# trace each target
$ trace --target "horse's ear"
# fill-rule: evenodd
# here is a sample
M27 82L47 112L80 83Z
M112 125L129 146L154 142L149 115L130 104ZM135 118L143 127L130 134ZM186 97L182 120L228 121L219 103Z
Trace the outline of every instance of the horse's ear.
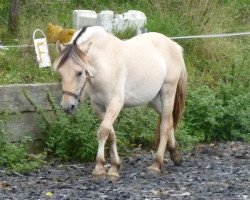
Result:
M62 50L62 44L60 44L59 39L56 43L56 47L58 52L60 53Z
M86 45L84 45L84 48L83 46L82 51L86 54L87 54L92 44L92 42L90 42Z

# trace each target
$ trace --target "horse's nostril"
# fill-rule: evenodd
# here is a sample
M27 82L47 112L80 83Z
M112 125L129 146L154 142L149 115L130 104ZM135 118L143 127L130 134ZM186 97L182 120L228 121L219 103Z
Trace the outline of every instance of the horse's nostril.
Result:
M75 108L75 105L71 105L71 110L72 112Z

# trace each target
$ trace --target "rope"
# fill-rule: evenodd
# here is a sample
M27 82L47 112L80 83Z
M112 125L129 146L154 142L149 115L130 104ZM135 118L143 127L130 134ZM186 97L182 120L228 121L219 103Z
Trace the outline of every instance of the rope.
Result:
M176 39L196 39L211 38L219 38L226 37L239 36L243 36L250 35L250 32L239 32L237 33L232 33L216 34L212 34L202 35L186 36L182 36L170 37L170 38L175 40Z
M215 38L231 37L236 36L246 36L250 35L250 32L240 32L236 33L231 33L215 34L208 34L202 35L186 36L181 36L169 37L174 40L183 39L198 39ZM3 50L10 48L23 48L32 47L36 46L33 44L29 45L23 44L25 45L1 45L0 43L0 49L4 49ZM48 44L48 46L53 46L56 44Z

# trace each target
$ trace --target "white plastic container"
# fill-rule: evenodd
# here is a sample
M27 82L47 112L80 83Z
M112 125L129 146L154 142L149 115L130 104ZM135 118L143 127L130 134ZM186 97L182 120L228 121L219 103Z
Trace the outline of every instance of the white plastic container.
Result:
M93 26L97 24L97 13L95 11L91 10L74 10L73 13L73 28L78 30L85 26Z
M107 32L112 32L113 28L114 16L114 11L109 10L105 10L98 13L97 18L97 25L100 26L104 27Z
M145 26L147 22L147 19L144 13L140 11L136 10L129 10L129 11L123 14L124 20L124 28L128 27L132 27L136 28L137 32L137 35L142 33L145 32Z
M37 57L37 62L39 63L39 67L41 68L46 67L50 67L51 65L51 60L49 54L47 42L46 37L43 31L39 29L36 29L33 33L33 38L35 50ZM36 34L39 32L44 36L40 38L36 38Z

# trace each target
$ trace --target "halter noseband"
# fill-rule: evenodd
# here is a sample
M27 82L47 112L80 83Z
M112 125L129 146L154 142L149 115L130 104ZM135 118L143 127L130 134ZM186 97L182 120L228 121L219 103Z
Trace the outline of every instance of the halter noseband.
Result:
M86 75L86 79L79 93L79 95L76 94L69 91L64 91L63 89L62 94L63 94L71 96L78 100L78 102L81 102L81 98L83 91L86 86L88 82L90 82L91 77L89 73L86 71L85 70Z

